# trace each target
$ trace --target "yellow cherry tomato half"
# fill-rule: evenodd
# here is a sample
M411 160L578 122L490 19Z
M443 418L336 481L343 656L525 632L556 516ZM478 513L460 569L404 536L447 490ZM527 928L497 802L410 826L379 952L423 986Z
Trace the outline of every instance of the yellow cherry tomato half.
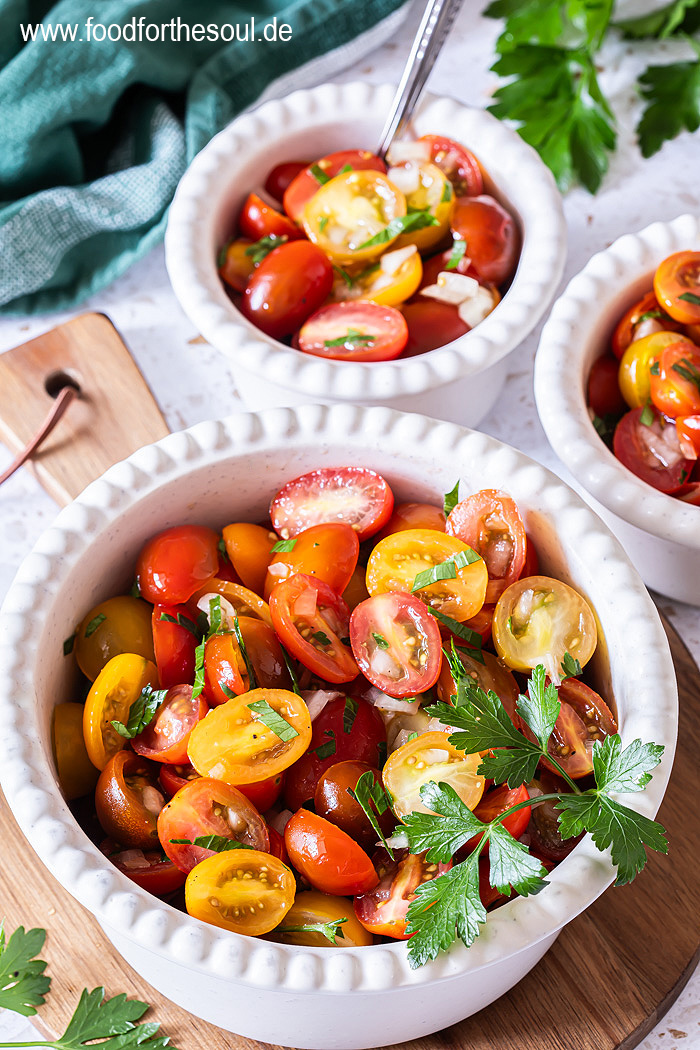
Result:
M459 539L433 529L411 529L389 535L377 544L368 560L366 579L367 588L371 596L389 591L412 591L418 574L445 565L436 571L446 577L423 586L415 592L421 600L438 611L461 622L475 616L484 603L489 574L483 559L477 556L475 561L461 566L460 557L473 556L474 552Z
M450 182L440 168L431 163L427 162L416 165L412 162L407 162L398 168L413 164L416 168L417 188L406 194L407 211L419 211L428 210L437 223L400 235L396 243L397 249L413 244L422 252L431 250L444 239L449 230L453 207L454 193ZM391 181L392 172L396 169L390 169L387 176Z
M692 342L678 332L660 331L633 341L626 349L620 361L618 378L621 394L631 409L641 407L647 404L650 398L650 367L660 356L663 349L672 343L681 342Z
M90 762L83 736L83 704L70 702L57 705L53 710L52 731L52 744L60 784L65 798L69 801L85 796L94 790L100 771Z
M400 819L412 812L433 812L421 801L420 788L430 781L449 784L469 808L473 810L481 798L485 785L484 777L476 773L482 759L478 753L467 755L453 747L443 732L427 732L404 744L391 754L383 769L384 786L394 799L394 811Z
M151 661L155 661L151 620L152 606L140 599L126 595L112 598L97 605L86 615L76 631L75 648L76 659L81 670L91 681L95 680L102 669L113 657L122 653L132 653L142 656Z
M311 741L311 722L308 709L302 698L288 690L259 688L240 694L214 709L192 729L188 747L189 760L200 775L223 781L234 786L256 783L277 775L290 766L307 750ZM259 705L255 711L251 705Z
M398 306L412 296L420 285L423 273L423 266L421 258L415 245L385 252L379 260L354 275L344 270L336 274L331 297L333 301L351 301L357 299L370 300L385 306Z
M497 652L511 669L525 672L542 663L552 679L559 676L562 662L567 652L583 666L592 656L597 644L597 628L592 610L583 597L571 587L561 581L543 576L533 576L516 581L506 589L497 602L493 617L492 634Z
M322 186L307 203L303 212L303 225L309 239L323 250L333 262L342 266L374 260L398 237L388 229L391 220L406 215L407 209L405 196L382 173L372 170L359 170L336 176ZM365 244L377 237L380 243Z
M192 595L191 601L197 602L206 595L219 594L229 601L239 616L246 616L261 619L272 627L272 621L268 604L251 590L239 584L214 577Z
M336 929L336 946L343 947L367 946L374 943L374 938L357 920L351 903L346 899L317 891L311 890L298 893L291 908L279 926L270 933L268 939L281 943L315 947L332 947L334 943L321 932L295 929L295 927L322 924L330 924L344 920Z
M258 936L269 932L279 925L293 904L296 885L292 871L275 856L255 850L235 849L211 856L198 863L189 873L185 886L185 900L187 912L194 917L211 924L236 933Z
M152 662L137 654L121 654L112 658L98 675L88 695L83 712L83 732L86 749L91 762L100 770L104 769L110 759L127 745L127 740L111 725L112 721L118 721L125 725L128 721L129 709L139 696L146 685L157 688L159 683L157 668Z

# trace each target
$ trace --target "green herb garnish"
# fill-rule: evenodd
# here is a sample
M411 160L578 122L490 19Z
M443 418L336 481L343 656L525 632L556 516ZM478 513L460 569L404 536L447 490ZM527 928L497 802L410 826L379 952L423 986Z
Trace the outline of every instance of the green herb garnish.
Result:
M321 645L325 647L329 647L333 644L327 634L321 630L314 632L310 637Z
M286 235L279 236L275 235L270 235L262 238L245 249L245 255L252 259L254 266L258 266L274 249L289 241Z
M582 674L582 668L579 661L566 652L561 665L561 681L571 678L577 677Z
M319 218L318 222L318 226L319 232L323 233L329 221L329 217L324 215Z
M271 549L271 553L282 553L291 552L295 546L297 541L294 537L289 539L282 539L275 543Z
M265 725L277 736L282 740L286 742L298 736L297 730L265 700L260 700L247 705L248 709L256 715L258 720Z
M240 849L245 849L249 850L255 847L224 836L211 834L212 835L199 836L192 840L186 838L178 839L170 839L169 842L173 844L181 844L190 845L213 851L217 853Z
M467 243L465 239L461 238L456 238L453 245L449 260L447 262L445 268L447 270L455 270L457 268L464 257L467 249Z
M640 423L646 426L652 425L655 419L655 414L651 405L648 401L640 415Z
M352 697L346 696L343 717L343 732L346 734L350 734L358 711L358 701Z
M73 652L75 642L77 635L77 631L63 641L63 655L66 656Z
M99 627L106 619L106 615L104 613L100 613L93 618L87 625L84 632L84 637L89 638Z
M159 619L179 626L189 631L199 641L201 638L202 633L199 626L182 613L178 613L176 617L168 613L161 612Z
M368 770L359 777L354 790L348 787L347 792L361 807L374 830L393 861L394 855L392 848L388 844L382 832L377 818L391 808L391 799L381 783L375 780L375 776L372 770Z
M700 392L700 371L685 356L672 365L672 369L683 378L695 386Z
M314 753L322 760L336 754L336 747L335 732L332 730L325 730L325 736L331 738L314 749L313 748Z
M438 582L457 578L457 570L482 559L473 549L467 547L466 549L438 564L417 574L411 588L412 593Z
M410 211L406 215L395 217L381 231L358 246L358 250L390 242L403 233L424 228L430 226L438 225L438 221L428 208L419 210Z
M360 346L366 346L375 342L376 336L365 334L354 328L350 327L345 335L339 337L334 339L324 341L324 346L329 347L336 347L349 346L353 348Z
M443 504L443 506L445 517L449 517L450 514L459 501L459 492L460 482L458 478L452 490L445 494Z
M481 635L464 624L456 620L429 606L428 609L431 614L448 628L453 634L461 639L476 650L482 649L482 639ZM475 655L471 651L469 655Z
M308 170L320 185L323 185L330 181L330 176L325 173L318 163L311 164Z
M111 726L125 739L132 739L143 731L151 722L158 708L164 702L168 689L155 690L148 683L142 690L139 696L130 706L126 725L119 721L110 721Z
M331 944L337 945L337 937L341 934L340 927L348 921L347 916L336 920L332 920L326 923L309 923L297 925L283 925L276 927L274 933L318 933L325 937Z
M372 632L372 636L378 648L385 650L389 648L389 643L384 636L376 632Z
M680 300L685 301L694 305L700 305L700 296L690 292L687 292L680 295L679 298Z

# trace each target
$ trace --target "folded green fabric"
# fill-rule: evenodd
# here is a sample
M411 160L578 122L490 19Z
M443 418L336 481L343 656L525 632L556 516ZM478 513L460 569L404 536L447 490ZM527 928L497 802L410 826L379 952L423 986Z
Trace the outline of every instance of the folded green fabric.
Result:
M0 313L26 314L72 306L117 277L162 238L169 203L187 163L217 131L253 102L278 77L347 42L401 8L405 0L201 0L63 0L0 0ZM29 25L37 33L25 41ZM252 18L257 39L251 41Z

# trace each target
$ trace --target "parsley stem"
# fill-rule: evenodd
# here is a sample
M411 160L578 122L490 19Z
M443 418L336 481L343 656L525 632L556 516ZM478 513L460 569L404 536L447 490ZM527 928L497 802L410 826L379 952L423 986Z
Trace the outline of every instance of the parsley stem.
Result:
M580 789L575 782L568 775L556 759L547 751L543 751L543 755L557 770L562 777L572 789L573 793L578 794L582 793Z

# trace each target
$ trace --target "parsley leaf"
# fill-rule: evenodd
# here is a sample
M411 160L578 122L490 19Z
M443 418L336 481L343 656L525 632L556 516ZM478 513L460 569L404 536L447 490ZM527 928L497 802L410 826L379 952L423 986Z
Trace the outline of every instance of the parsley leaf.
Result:
M488 833L489 845L489 876L490 884L504 895L510 895L511 889L523 896L538 894L547 884L545 878L546 871L539 859L529 853L528 847L514 838L499 819L491 823Z
M415 888L415 899L410 903L407 913L408 955L410 967L416 968L435 958L440 951L447 950L455 940L455 930L467 947L471 944L479 934L480 925L486 922L487 914L479 895L479 875L477 854L473 854L470 858L430 881Z
M358 710L358 702L354 697L346 696L343 714L343 731L346 735L351 733Z
M415 578L411 589L412 593L444 580L456 579L458 574L457 570L481 560L481 556L469 547L446 560L418 573Z
M247 705L248 709L256 715L258 720L262 722L277 736L285 742L291 740L299 735L296 729L264 699Z
M169 841L174 844L182 844L191 845L216 852L225 852L238 849L254 849L252 846L221 835L209 834L211 835L197 836L194 840L186 839L170 839Z
M380 781L376 781L372 770L367 770L359 777L354 790L348 787L347 792L361 807L375 832L393 861L394 855L392 848L388 844L380 826L377 818L391 808L391 800Z
M332 920L326 923L309 923L297 925L284 925L278 926L273 933L318 933L325 937L331 944L336 945L338 936L342 936L341 925L348 921L347 916L336 920Z
M287 235L269 235L260 239L248 247L245 251L245 255L252 259L254 266L258 266L276 247L280 246L288 241Z
M199 626L183 613L179 613L175 616L165 612L161 612L159 619L182 627L189 631L199 641L201 638L201 632Z
M458 479L452 490L445 494L443 504L443 508L445 516L448 517L459 501L459 491L460 481Z
M308 170L320 185L323 185L330 181L330 176L320 167L318 163L311 164Z
M132 739L143 731L152 721L158 708L164 702L168 689L155 690L148 683L142 690L140 695L130 706L126 725L119 721L110 721L112 726L123 738Z
M402 817L408 835L409 849L413 855L427 851L426 860L431 863L445 863L451 860L457 851L473 836L482 833L486 827L461 800L454 789L447 783L438 784L431 781L421 787L420 794L423 802L433 813L413 812ZM449 819L435 820L435 813Z
M409 212L405 215L392 218L387 226L372 237L358 246L358 250L387 243L404 233L439 224L437 218L427 208Z
M516 705L516 710L534 734L540 745L542 751L546 752L548 741L560 712L561 706L556 688L553 684L545 685L545 670L543 665L537 665L533 671L527 689L527 695L519 695Z
M329 340L324 340L324 346L331 348L336 347L350 346L352 348L363 346L369 346L374 343L376 336L363 333L357 329L350 327L345 335Z
M677 62L662 66L650 66L638 80L640 93L646 105L637 128L641 152L646 159L659 150L665 141L675 137L684 129L692 132L700 128L700 42L687 38L699 58L693 61Z
M50 988L51 979L44 975L47 963L34 958L43 947L46 935L46 930L35 928L27 931L20 925L7 940L5 934L4 923L0 923L0 1009L8 1009L27 1017L36 1014L36 1007L44 1004L46 994Z
M446 264L445 269L449 271L457 269L457 268L464 257L467 249L467 241L463 238L457 237L454 241L450 257Z
M561 665L561 682L569 678L575 678L582 674L582 668L579 661L566 652Z
M106 615L104 613L100 613L91 620L87 625L84 632L84 637L89 638L99 627L106 619Z
M325 735L331 739L324 742L314 749L313 750L318 757L318 758L322 760L336 754L336 747L335 732L332 730L325 730Z
M693 32L700 28L700 6L697 0L675 0L667 6L644 15L615 22L615 26L628 39L658 38L665 39L679 32Z
M389 648L389 643L384 636L376 632L372 632L372 636L378 648L385 650Z
M108 999L104 999L104 988L100 987L91 991L83 990L77 1007L63 1035L50 1045L66 1050L77 1050L94 1040L110 1040L110 1050L134 1050L138 1047L145 1047L149 1050L159 1050L169 1042L167 1037L152 1038L159 1027L158 1023L133 1024L148 1010L148 1004L137 1000L127 1000L124 994ZM116 1035L122 1038L112 1040Z

